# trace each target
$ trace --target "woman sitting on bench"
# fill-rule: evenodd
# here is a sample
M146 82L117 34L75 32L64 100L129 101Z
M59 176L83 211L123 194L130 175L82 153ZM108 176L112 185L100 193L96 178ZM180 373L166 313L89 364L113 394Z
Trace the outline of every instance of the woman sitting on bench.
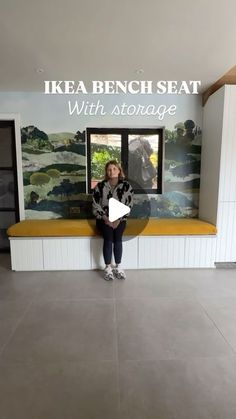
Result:
M121 268L122 250L122 236L126 226L127 215L113 222L109 221L109 199L113 198L132 208L133 204L133 190L131 185L123 178L125 177L121 165L115 160L111 160L105 164L105 179L97 184L93 191L93 213L96 218L96 224L104 239L103 248L103 255L106 267L105 268L105 273L104 280L112 280L115 276L119 279L125 279L125 271ZM114 242L114 257L116 266L112 269L111 263L112 253L112 245Z

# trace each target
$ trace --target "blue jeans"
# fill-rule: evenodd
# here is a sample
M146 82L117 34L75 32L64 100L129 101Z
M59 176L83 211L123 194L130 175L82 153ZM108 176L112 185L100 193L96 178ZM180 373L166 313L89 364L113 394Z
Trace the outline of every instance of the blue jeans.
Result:
M103 237L104 241L103 246L103 254L104 260L106 265L109 265L111 263L112 253L112 243L114 243L114 255L116 265L121 263L122 253L122 236L126 226L126 221L121 221L118 226L118 227L114 229L111 227L105 224L106 223L102 220L96 220L96 225L98 229L101 233Z

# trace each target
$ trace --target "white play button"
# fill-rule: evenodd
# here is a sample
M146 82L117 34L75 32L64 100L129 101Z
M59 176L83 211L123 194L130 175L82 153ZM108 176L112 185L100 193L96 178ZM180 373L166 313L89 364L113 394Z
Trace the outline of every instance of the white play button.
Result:
M130 208L119 201L113 198L110 198L109 201L109 221L112 222L113 222L122 217L130 212Z

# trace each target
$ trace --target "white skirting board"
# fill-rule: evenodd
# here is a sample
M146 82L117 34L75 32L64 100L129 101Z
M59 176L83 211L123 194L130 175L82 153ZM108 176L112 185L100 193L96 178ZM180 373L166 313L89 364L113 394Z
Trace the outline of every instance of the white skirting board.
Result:
M10 237L12 271L36 271L75 270L83 270L102 269L104 265L102 254L102 248L103 242L102 238L96 237L80 237L24 238ZM216 260L216 248L217 236L141 236L139 237L125 237L123 243L123 253L122 262L125 269L185 268L214 268Z

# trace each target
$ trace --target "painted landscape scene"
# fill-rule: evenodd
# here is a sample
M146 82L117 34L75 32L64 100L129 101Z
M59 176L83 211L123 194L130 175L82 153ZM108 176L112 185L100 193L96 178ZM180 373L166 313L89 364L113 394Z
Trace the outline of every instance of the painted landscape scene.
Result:
M21 129L24 191L26 218L48 219L53 218L87 218L91 205L87 205L88 197L86 194L86 168L85 145L84 135L78 131L75 133L67 133L47 134L34 126L29 126Z
M22 155L25 205L25 214L27 219L80 218L93 218L91 208L91 194L86 194L87 166L85 136L85 132L78 132L45 133L33 125L21 129L22 143ZM135 194L134 201L134 206L131 213L131 218L145 218L149 217L168 218L198 218L198 207L200 183L201 148L201 131L191 119L187 121L176 124L174 131L165 129L163 188L163 194ZM103 169L105 162L111 158L119 159L120 153L120 144L98 144L94 141L91 155L92 187L103 177Z

